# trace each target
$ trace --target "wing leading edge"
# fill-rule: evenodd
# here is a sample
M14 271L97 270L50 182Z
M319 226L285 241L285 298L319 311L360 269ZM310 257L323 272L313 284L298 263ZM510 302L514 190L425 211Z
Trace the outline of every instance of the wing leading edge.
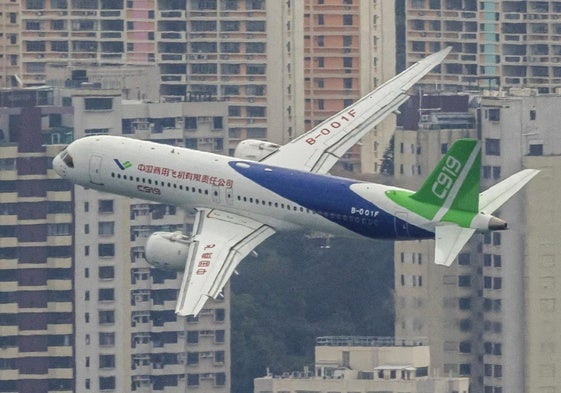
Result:
M451 46L416 63L398 75L391 79L350 106L326 120L311 130L278 149L277 151L264 158L262 162L272 165L322 174L327 173L336 162L340 158L367 133L391 113L397 110L400 105L408 99L407 91L431 70L436 66L441 63L451 50Z
M241 216L214 209L200 209L197 213L185 270L177 302L176 313L180 315L197 315L201 310L209 298L216 298L226 284L239 262L253 250L259 244L275 232L271 227Z

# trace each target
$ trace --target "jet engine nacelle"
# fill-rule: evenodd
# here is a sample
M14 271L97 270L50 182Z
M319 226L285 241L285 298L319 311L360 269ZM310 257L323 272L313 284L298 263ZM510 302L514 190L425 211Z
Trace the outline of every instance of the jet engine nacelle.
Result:
M145 246L145 258L148 263L154 267L166 270L170 270L181 271L185 269L190 243L190 238L180 232L155 232L149 237Z
M280 146L276 144L270 142L259 140L248 139L240 142L237 146L234 153L234 157L254 161L259 161L265 157L278 150Z

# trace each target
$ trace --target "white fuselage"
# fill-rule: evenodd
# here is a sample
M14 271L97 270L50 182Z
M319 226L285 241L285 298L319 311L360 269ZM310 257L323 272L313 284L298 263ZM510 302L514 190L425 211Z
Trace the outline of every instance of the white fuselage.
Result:
M214 208L246 216L270 226L278 231L302 230L328 232L336 235L393 238L423 238L431 236L430 229L421 219L417 224L414 218L383 195L388 187L371 183L363 183L350 180L269 166L255 162L156 143L121 137L105 136L92 136L75 141L55 159L53 164L57 173L77 184L102 191L174 205L185 209Z

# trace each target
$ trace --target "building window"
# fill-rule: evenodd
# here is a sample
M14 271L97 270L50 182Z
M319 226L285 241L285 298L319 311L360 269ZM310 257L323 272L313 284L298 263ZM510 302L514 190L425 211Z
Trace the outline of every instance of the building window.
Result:
M113 279L114 277L114 267L112 266L101 266L100 265L98 275L99 273L99 279L104 280Z
M214 130L218 130L223 129L223 117L216 116L214 117L213 118L213 128Z
M460 342L459 347L459 352L462 353L471 353L471 342L467 341L462 341L464 342Z
M494 254L493 257L494 267L498 268L502 267L502 262L501 255Z
M116 367L115 366L115 355L99 355L99 367L103 369L112 368Z
M46 48L45 42L43 41L27 41L26 44L26 50L29 52L45 52ZM44 55L36 55L41 57Z
M98 234L101 236L110 236L114 234L114 222L99 222L98 225Z
M533 156L542 156L543 154L543 144L530 144L529 147L528 155Z
M71 224L63 223L59 223L61 224L48 224L47 229L47 235L50 236L63 236L70 235L71 233Z
M98 256L101 257L113 257L115 254L115 245L112 243L100 243L98 246Z
M461 253L458 257L458 264L463 266L470 265L470 254L468 253Z
M500 121L500 109L498 108L491 108L493 109L488 109L488 119L491 121Z
M110 376L108 377L99 377L99 386L100 390L114 390L116 385L115 382L116 381L114 376Z
M115 201L111 200L99 200L99 207L98 212L101 213L113 213L114 209L113 202Z
M99 345L105 347L110 347L114 346L115 342L115 333L109 332L100 332L99 335Z
M89 111L102 110L111 110L113 106L113 99L111 98L85 98L84 101L84 106L85 110Z
M99 311L99 323L102 324L113 324L115 321L114 311L110 310L108 311Z
M188 374L187 377L187 385L190 386L198 386L199 384L199 374Z
M187 355L187 365L189 365L191 366L199 364L199 353L197 352L188 352Z
M467 376L471 375L471 364L460 364L459 367L459 374L462 376Z
M99 289L98 295L98 299L100 302L109 301L114 301L114 289L110 288L101 288L103 289Z
M471 276L469 275L461 275L459 276L458 277L458 285L461 287L471 287Z
M215 385L218 386L224 386L226 382L226 377L225 373L216 373L215 376Z
M353 16L351 15L343 15L343 25L347 25L348 26L353 25Z
M500 154L500 139L486 138L485 141L485 153L488 155L499 156Z
M470 310L471 308L471 298L459 298L458 301L458 306L460 310Z
M199 332L197 331L188 331L187 334L187 338L186 340L188 344L197 344L199 341Z

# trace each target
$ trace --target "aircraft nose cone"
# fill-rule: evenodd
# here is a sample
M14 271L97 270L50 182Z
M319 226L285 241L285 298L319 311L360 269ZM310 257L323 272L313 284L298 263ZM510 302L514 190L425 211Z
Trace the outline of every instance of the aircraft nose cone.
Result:
M61 157L61 153L54 157L54 158L52 162L54 171L61 177L65 177L66 173L66 167Z

